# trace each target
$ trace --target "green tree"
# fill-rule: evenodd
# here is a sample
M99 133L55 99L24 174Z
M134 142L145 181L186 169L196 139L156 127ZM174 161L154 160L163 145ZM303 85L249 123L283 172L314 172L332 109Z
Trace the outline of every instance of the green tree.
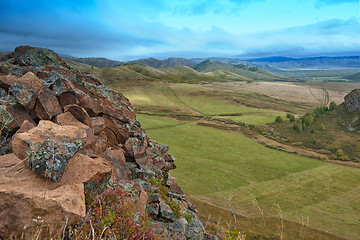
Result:
M333 101L332 101L329 106L329 111L330 111L334 110L337 106L337 104Z
M292 114L288 113L286 116L286 118L287 118L291 121L289 122L294 122L295 120L295 116Z
M309 126L314 122L314 118L312 114L311 114L307 116L303 119L303 123L307 125L308 126Z
M275 120L276 123L280 123L284 121L283 120L281 116L277 116Z

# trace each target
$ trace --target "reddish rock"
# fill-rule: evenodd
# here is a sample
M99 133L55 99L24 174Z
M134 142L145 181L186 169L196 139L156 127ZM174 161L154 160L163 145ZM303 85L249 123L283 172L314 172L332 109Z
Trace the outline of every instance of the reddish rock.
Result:
M95 135L96 135L103 131L104 130L106 126L105 121L102 117L92 117L91 119L93 127L93 131Z
M8 90L11 85L15 83L18 78L17 76L13 75L3 75L1 76L0 77L0 88L4 88L2 89Z
M16 50L9 55L14 58L17 64L21 66L25 66L40 67L49 65L53 65L62 66L68 68L70 67L54 52L48 49L34 47L28 46L20 46L15 49Z
M69 161L66 170L61 180L60 184L84 183L86 187L91 188L90 190L98 190L105 187L101 185L107 184L111 176L112 171L107 160L103 158L96 158L94 159L80 153L76 153Z
M25 167L23 162L13 154L0 156L0 170L2 173L0 176L0 228L2 229L6 226L11 229L25 232L25 239L30 239L33 233L37 221L41 222L44 226L52 226L46 230L47 234L61 236L62 229L65 226L66 218L68 218L68 224L78 221L85 216L86 211L85 206L84 187L82 183L73 182L70 184L61 185L54 182L49 182L45 183L44 179L35 175L35 173Z
M88 148L94 149L94 152L98 153L106 151L107 145L106 141L105 141L94 135L92 129L78 120L69 112L64 112L66 113L61 114L56 117L56 122L60 125L64 126L68 125L77 126L86 131L86 142L84 146L82 147L85 149L90 149Z
M59 102L62 109L67 105L79 104L79 100L77 98L75 93L73 92L63 92L59 97Z
M127 169L126 164L125 155L123 150L121 149L117 150L107 149L105 152L105 156L114 166L114 170L115 174L112 175L117 179L115 180L127 180L129 177L130 171Z
M35 107L35 111L38 117L43 120L49 120L53 118L55 116L62 113L62 110L54 92L47 88L43 89L38 97Z
M36 98L41 90L43 86L43 84L42 80L37 77L34 73L30 72L28 72L20 78L16 79L12 85L9 88L9 89L14 97L15 96L18 102L26 108L29 109L33 109L35 105Z
M103 139L97 136L94 136L94 138L95 140L93 145L92 148L94 152L94 153L99 154L104 153L108 147L108 142Z
M56 116L56 121L58 124L63 126L68 125L78 125L83 124L78 120L69 112L66 112Z
M36 125L36 124L29 114L22 105L16 103L10 102L5 102L0 100L0 105L4 105L6 107L6 111L12 115L14 119L14 120L7 125L10 129L10 130L18 128L22 125L25 120L29 121L31 124Z
M68 105L64 107L64 112L69 112L78 120L91 128L93 128L92 121L90 118L90 117L86 111L81 107L77 105Z
M19 130L12 136L12 140L11 141L15 138L16 135L22 133L23 133L35 127L35 125L26 120L25 119ZM10 141L10 146L11 144L11 143Z
M111 117L107 116L104 116L103 119L105 120L105 124L107 128L111 130L114 134L116 138L118 143L123 144L124 144L129 137L129 131L126 127L119 124Z
M0 177L0 228L7 226L11 229L22 231L25 230L25 238L30 239L34 225L34 220L43 221L44 226L51 226L50 235L56 235L61 236L67 217L69 225L85 216L86 212L85 205L84 184L89 187L100 188L108 182L111 171L105 159L93 159L81 154L74 155L70 160L67 168L60 183L50 182L45 183L44 179L35 175L35 173L26 168L24 163L13 154L0 156L0 170L3 174Z
M119 142L114 132L110 129L106 127L102 132L104 132L105 133L108 144L113 147L118 147Z
M26 132L18 134L15 136L12 142L12 148L17 157L21 159L28 159L27 164L29 168L39 175L43 175L48 177L55 181L60 181L66 167L68 161L86 142L86 136L87 138L86 130L78 126L61 126L52 122L42 120L37 127L33 128Z
M79 105L85 109L91 117L95 117L102 113L103 113L103 107L99 104L93 99L83 93L82 94L78 93L77 96L79 100Z

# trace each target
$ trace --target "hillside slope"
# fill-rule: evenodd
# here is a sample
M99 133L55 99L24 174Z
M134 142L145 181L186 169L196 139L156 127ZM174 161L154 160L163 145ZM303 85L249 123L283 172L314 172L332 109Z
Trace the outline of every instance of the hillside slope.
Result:
M195 208L188 200L169 172L176 168L173 156L168 153L169 146L160 144L149 138L137 119L129 100L120 93L106 87L96 78L70 66L51 50L20 45L0 62L0 153L0 228L1 238L9 239L13 236L22 236L21 239L30 239L69 238L84 239L84 236L90 236L94 239L112 239L115 235L122 239L167 239L205 239L205 228L195 213ZM9 230L10 234L3 236L5 230Z
M238 64L233 66L226 64L214 61L209 60L205 60L194 67L194 69L200 72L221 72L225 74L235 74L249 79L256 80L275 81L282 80L286 80L286 78L261 68L254 66L243 64Z
M127 64L122 66L118 66L113 68L80 68L84 71L98 76L104 83L109 84L115 87L129 88L140 85L151 85L157 82L186 83L215 82L238 81L252 81L254 79L226 71L199 72L189 67L179 65L172 67L160 68L156 68L148 66L135 64Z
M167 59L161 60L153 58L141 59L128 62L128 64L133 64L144 65L156 68L160 68L173 67L179 65L181 65L186 66L192 68L196 65L196 63L190 60L183 58L176 58L172 57Z

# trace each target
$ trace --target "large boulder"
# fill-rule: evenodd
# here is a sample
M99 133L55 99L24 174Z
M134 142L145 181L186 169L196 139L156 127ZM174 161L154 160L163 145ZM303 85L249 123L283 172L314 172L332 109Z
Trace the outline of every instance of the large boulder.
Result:
M12 145L13 152L22 160L27 159L27 164L29 168L37 174L46 176L57 182L59 182L65 170L68 161L86 142L86 136L87 138L86 130L80 127L67 125L68 126L61 126L49 121L40 121L38 126L29 130L27 132L16 134L13 140Z
M25 232L25 239L29 239L34 231L43 231L42 240L47 236L61 236L63 230L66 225L85 217L86 212L85 203L84 186L91 185L93 179L100 179L105 183L111 171L105 160L95 160L81 154L76 155L68 161L70 167L66 169L61 182L46 181L25 166L24 162L13 154L0 156L0 170L2 174L0 176L0 229L5 227L15 230Z

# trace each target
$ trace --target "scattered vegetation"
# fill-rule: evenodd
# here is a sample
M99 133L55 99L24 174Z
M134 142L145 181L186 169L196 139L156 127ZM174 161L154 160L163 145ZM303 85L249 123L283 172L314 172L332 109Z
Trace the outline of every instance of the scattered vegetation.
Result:
M132 197L131 193L124 191L120 186L114 189L108 188L103 193L99 194L91 192L86 192L86 197L87 217L82 221L67 228L66 235L67 239L156 239L150 228L150 223L146 216L141 214L133 216L130 211L132 207L129 203L128 199Z
M168 204L175 215L179 218L181 215L181 209L178 203L175 201L170 197L168 197L168 188L165 186L164 185L163 179L158 179L153 177L153 178L150 179L150 183L154 188L155 186L155 192L153 193L159 193L164 201ZM192 217L191 218L192 220Z
M283 122L283 118L281 116L277 116L275 119L276 124L277 123L279 123Z
M309 217L312 221L307 231L302 235L302 239L337 239L336 235L351 239L359 237L356 226L352 224L358 216L352 209L360 208L358 200L360 175L359 169L330 164L324 162L266 148L240 134L191 124L183 124L179 125L179 121L153 116L139 115L138 118L151 138L171 146L171 152L175 157L178 168L172 171L182 189L189 194L191 201L196 205L204 221L209 215L222 217L221 225L228 229L225 221L229 215L228 211L220 213L225 206L222 198L212 184L217 183L226 196L233 196L232 207L235 212L243 215L237 215L239 229L246 232L255 232L267 235L278 232L279 218L278 212L273 203L277 203L281 206L284 222L284 239L294 239L299 238L299 233L302 227L301 215ZM265 228L258 208L253 205L254 196L263 210L267 228ZM310 134L310 128L301 134L288 129L296 135ZM283 123L271 125L285 128L280 124L294 124L284 121ZM321 118L312 125L317 130L317 124L322 122ZM258 223L253 221L253 216L258 216ZM322 138L312 136L309 140ZM333 111L328 114L338 114ZM160 126L170 126L164 129ZM325 234L320 230L329 232ZM327 229L331 225L331 230Z

